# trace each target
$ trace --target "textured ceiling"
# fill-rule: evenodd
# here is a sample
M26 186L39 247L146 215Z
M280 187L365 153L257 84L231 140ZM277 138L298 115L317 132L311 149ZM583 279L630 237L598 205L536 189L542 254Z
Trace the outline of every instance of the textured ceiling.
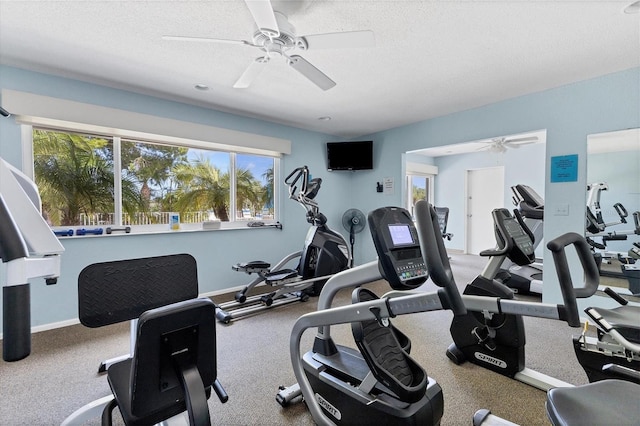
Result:
M0 1L0 63L55 74L344 137L355 137L634 67L640 66L640 15L622 13L630 1L559 1L539 0L517 1L380 1L272 1L273 8L286 14L299 35L371 29L375 34L375 48L314 50L299 53L338 84L324 92L287 65L283 58L274 58L248 89L234 89L232 85L260 52L255 48L236 44L179 42L163 40L162 35L179 35L251 41L254 22L244 0L180 1ZM194 90L194 84L208 85L208 91ZM333 117L330 121L317 120L323 116Z

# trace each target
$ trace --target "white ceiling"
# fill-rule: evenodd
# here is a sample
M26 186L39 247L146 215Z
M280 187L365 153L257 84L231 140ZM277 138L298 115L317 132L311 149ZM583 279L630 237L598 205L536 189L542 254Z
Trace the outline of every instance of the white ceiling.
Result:
M179 35L251 41L254 23L243 0L179 1L26 1L0 0L0 64L55 74L344 137L355 137L630 68L640 66L640 15L622 13L633 0L617 1L484 0L478 1L343 0L271 1L275 9L286 14L299 35L370 29L375 33L375 48L318 50L299 53L337 83L333 89L322 91L280 60L273 60L248 89L233 89L234 83L260 51L247 46L217 43L190 43L162 40L162 35ZM209 91L196 91L194 84L208 85ZM324 116L333 117L330 121L317 120Z

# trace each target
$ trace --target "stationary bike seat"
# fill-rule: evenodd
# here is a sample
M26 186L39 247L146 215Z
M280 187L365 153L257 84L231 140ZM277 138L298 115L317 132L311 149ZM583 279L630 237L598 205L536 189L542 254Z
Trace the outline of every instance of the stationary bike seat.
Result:
M547 415L552 424L557 426L574 425L626 425L637 424L640 413L640 407L638 403L638 395L640 395L640 385L623 380L609 379L574 387L568 387L554 388L548 391L546 406Z
M398 396L400 400L412 403L418 401L424 396L428 380L427 374L421 366L415 362L401 346L392 327L380 325L377 320L368 320L366 321L352 323L352 332L357 345L371 372L377 380ZM356 288L351 296L354 303L378 299L376 295L367 289Z

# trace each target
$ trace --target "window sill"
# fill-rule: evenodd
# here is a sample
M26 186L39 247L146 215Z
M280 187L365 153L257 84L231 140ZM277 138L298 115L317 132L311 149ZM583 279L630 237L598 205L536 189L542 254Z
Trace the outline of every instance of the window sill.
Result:
M282 229L282 224L274 220L269 222L264 222L264 226L248 226L248 222L221 222L220 228L204 228L202 223L180 224L179 229L169 229L169 224L157 225L141 225L128 227L131 232L126 232L124 226L120 227L112 226L76 227L54 227L52 229L60 239L71 239L120 236L133 235L168 234L191 232L202 232L256 229ZM112 232L108 233L107 228L113 228ZM68 233L62 236L61 232Z

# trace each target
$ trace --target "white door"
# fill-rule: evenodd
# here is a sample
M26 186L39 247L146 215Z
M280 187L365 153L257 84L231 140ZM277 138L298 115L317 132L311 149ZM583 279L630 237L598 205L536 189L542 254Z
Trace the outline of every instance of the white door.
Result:
M504 207L504 167L494 167L485 169L467 170L466 189L467 204L466 253L477 254L486 249L494 248L496 244L493 222L491 212L496 208Z

